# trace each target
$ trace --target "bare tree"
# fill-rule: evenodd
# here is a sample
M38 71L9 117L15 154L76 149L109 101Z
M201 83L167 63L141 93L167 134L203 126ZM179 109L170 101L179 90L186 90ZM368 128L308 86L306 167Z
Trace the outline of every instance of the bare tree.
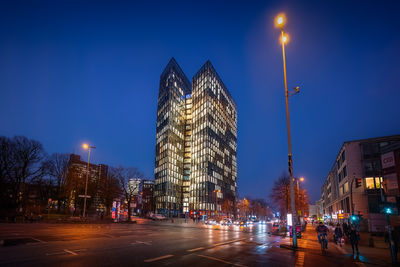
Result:
M143 178L143 174L135 167L126 167L120 166L116 168L112 168L111 171L115 177L119 182L119 185L122 190L122 193L124 197L128 207L128 221L131 221L131 217L132 213L131 204L134 197L136 193L139 189L139 185L136 183L129 182L134 178Z
M291 212L290 207L291 196L290 191L290 180L289 176L284 172L275 182L270 195L272 200L278 207L280 211L281 218L286 218L287 213ZM295 207L297 215L303 215L308 213L308 200L309 202L307 191L299 184L299 189L295 186Z
M101 189L103 193L104 202L106 213L107 211L106 216L109 216L109 213L111 209L114 199L120 197L122 193L122 189L120 185L120 182L115 175L113 171L110 171L107 176L107 178L101 186Z
M18 207L20 212L24 212L26 208L28 199L28 186L43 175L42 161L45 157L45 152L41 143L23 136L16 136L12 138L1 137L0 146L1 144L0 161L0 178L2 183L6 183L7 187L7 193L10 199L10 206L14 208Z
M54 184L55 190L55 196L58 203L57 207L59 213L62 205L65 210L66 200L67 196L68 198L68 193L66 189L69 161L69 154L65 153L53 153L44 163L44 169L46 173L49 177L51 179L50 184Z
M283 173L274 183L270 196L272 200L273 203L276 204L279 209L281 218L286 218L286 214L288 213L290 201L290 180L289 176L285 173Z

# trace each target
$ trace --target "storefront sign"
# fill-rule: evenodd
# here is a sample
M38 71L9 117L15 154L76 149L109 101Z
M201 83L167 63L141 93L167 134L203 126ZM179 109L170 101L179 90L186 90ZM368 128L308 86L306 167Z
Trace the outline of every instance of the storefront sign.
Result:
M385 181L386 181L388 191L389 190L396 189L398 188L398 184L397 177L396 173L390 173L392 174L388 174L384 176Z
M386 153L382 155L381 154L381 158L382 168L384 169L389 168L395 166L395 162L394 151Z

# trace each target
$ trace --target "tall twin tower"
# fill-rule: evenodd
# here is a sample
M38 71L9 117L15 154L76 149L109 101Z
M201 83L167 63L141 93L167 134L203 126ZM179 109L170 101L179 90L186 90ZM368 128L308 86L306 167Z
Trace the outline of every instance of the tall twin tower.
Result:
M173 57L162 73L160 79L157 113L155 167L155 196L156 210L160 213L172 215L177 215L183 213L191 213L212 215L221 211L232 214L237 196L237 107L235 102L210 62L206 62L194 76L191 83Z

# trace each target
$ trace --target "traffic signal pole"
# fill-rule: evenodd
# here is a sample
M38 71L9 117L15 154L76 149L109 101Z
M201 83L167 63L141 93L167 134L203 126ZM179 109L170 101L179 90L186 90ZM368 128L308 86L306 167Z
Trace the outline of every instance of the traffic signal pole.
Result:
M385 206L384 208L384 212L385 214L388 231L389 241L392 263L396 263L397 261L397 256L394 249L394 244L392 236L391 226L390 217L390 210L386 210ZM381 175L379 183L380 187L381 201L384 206L385 201L385 197L383 193L382 185L383 179L382 175ZM375 182L375 178L374 176L374 180Z

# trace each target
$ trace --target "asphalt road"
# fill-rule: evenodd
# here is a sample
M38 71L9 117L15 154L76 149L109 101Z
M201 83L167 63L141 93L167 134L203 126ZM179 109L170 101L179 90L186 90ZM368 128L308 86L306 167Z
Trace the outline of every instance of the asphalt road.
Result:
M265 266L292 266L296 263L290 251L278 247L280 236L269 235L271 225L247 227L218 227L163 223L156 223L143 221L137 224L11 224L0 224L0 240L3 240L3 244L0 248L0 266L166 266Z

